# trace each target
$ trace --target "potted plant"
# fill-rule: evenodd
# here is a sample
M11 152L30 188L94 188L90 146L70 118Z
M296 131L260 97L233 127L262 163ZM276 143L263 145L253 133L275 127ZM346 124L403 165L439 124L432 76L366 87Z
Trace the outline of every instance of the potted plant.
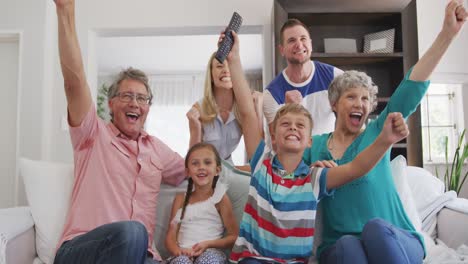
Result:
M445 169L444 180L446 191L452 190L459 193L462 187L468 176L468 171L463 176L462 173L463 166L468 156L468 144L466 143L464 138L466 129L464 129L458 139L458 144L456 149L454 153L453 159L451 164L449 164L448 159L448 136L445 137L445 157L446 165ZM436 170L436 174L438 177L438 170ZM463 147L461 146L463 142Z
M98 89L97 102L97 113L100 118L106 121L110 120L109 119L109 116L106 105L107 101L107 95L109 87L105 84L102 84L100 88Z

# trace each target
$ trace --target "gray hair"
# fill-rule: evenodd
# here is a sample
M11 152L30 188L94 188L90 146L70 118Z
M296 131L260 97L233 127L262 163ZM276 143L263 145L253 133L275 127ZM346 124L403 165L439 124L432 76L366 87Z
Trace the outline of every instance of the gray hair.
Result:
M125 69L118 73L117 77L109 88L107 94L108 100L112 99L112 98L116 97L119 91L120 85L123 80L127 80L127 79L141 82L145 87L148 93L149 99L150 97L149 104L151 105L153 97L152 91L150 88L148 78L146 74L142 71L141 70L130 67L126 69Z
M349 89L361 87L366 89L369 93L369 100L371 108L370 111L371 112L376 109L377 103L377 98L378 88L373 82L371 78L364 72L352 70L350 71L346 71L342 74L334 78L329 87L328 92L328 98L331 106L333 106L339 99L344 92Z

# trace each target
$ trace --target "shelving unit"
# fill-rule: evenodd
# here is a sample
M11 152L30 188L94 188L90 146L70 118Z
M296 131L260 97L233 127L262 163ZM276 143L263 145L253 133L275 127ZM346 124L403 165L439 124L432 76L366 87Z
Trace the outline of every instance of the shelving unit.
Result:
M276 43L279 44L279 32L282 25L288 18L297 18L308 26L312 39L312 59L333 65L343 70L357 70L366 72L379 88L377 109L374 113L378 114L385 107L389 99L407 71L417 61L418 55L417 50L416 5L414 0L405 8L398 12L385 12L353 13L342 10L338 13L322 13L314 12L312 2L309 7L291 8L292 2L288 2L288 7L296 12L292 12L282 6L286 2L276 0L275 5L275 35ZM409 164L422 166L422 152L420 131L420 114L419 109L408 121L412 136L394 145L392 149L392 158L401 154L407 158ZM363 53L364 35L382 31L395 28L394 53ZM324 38L347 38L356 39L357 53L325 53ZM286 67L286 63L277 52L275 58L276 74ZM297 12L303 8L306 12ZM376 118L371 113L370 118ZM301 5L305 3L300 1Z

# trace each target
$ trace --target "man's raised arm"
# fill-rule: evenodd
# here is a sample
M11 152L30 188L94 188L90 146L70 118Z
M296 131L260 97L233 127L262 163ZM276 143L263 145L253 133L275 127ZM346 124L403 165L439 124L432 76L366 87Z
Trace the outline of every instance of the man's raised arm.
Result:
M64 85L68 106L69 121L71 126L79 126L86 115L92 102L90 90L86 80L76 29L75 22L75 0L54 0L58 19L58 28L59 50L61 67L64 80Z

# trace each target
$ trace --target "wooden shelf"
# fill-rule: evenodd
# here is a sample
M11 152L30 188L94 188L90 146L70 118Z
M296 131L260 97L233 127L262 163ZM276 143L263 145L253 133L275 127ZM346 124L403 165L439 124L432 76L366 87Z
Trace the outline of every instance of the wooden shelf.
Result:
M391 97L378 97L377 100L378 103L385 103L389 102L390 98Z
M310 12L302 13L297 13L293 12L288 14L288 17L292 17L296 18L300 20L307 25L319 26L330 26L330 25L343 27L356 26L360 26L367 25L375 29L384 26L393 25L397 25L401 23L401 17L400 13L345 13L347 15L343 15L344 13L312 13L312 16Z
M309 30L312 40L312 50L311 59L332 65L346 71L351 70L364 71L379 88L377 109L368 118L373 119L384 109L393 93L410 67L414 65L418 59L417 27L416 14L416 0L412 0L402 11L364 12L357 13L350 10L342 9L338 12L324 12L314 4L306 1L274 0L274 15L275 43L280 44L280 28L288 18L296 18L303 22ZM422 146L420 130L420 114L418 109L408 120L408 124L412 132L407 139L394 145L392 152L392 158L400 154L406 156L409 164L422 167ZM366 35L390 29L395 29L393 53L363 53ZM355 39L357 53L325 53L325 42L326 38L338 38ZM285 60L279 53L275 53L275 70L276 74L280 73L287 65Z
M383 62L388 62L400 60L403 60L403 52L387 53L319 53L312 53L311 58L317 60L322 61L322 62L337 66L354 65L359 65L376 63Z

